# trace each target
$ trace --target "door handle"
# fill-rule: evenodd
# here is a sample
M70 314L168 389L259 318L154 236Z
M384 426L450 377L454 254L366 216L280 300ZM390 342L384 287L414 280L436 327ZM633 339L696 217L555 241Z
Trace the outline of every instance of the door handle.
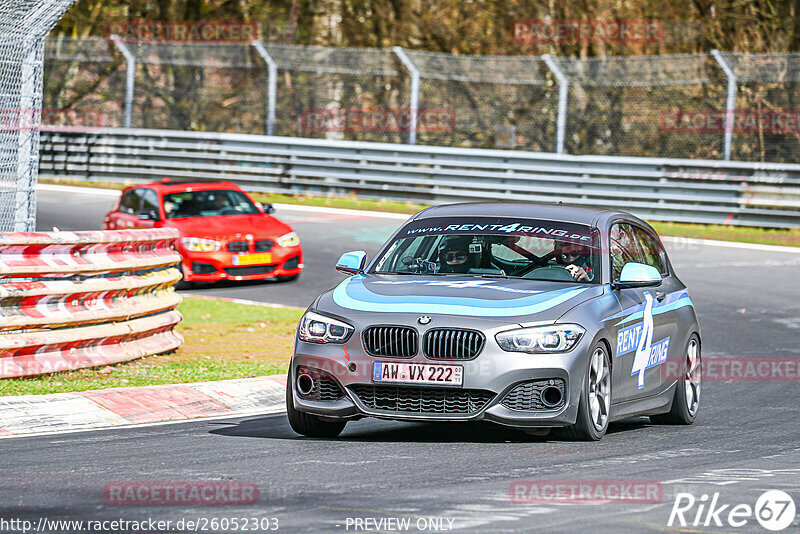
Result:
M655 296L656 298L659 302L663 301L666 297L666 293L662 291L657 291Z

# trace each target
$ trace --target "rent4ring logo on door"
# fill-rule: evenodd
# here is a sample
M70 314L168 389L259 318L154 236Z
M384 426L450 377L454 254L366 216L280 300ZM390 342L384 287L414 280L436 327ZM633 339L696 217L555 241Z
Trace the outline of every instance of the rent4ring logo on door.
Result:
M653 297L649 292L645 292L644 296L646 300L642 323L632 325L619 330L617 336L617 345L616 356L619 357L630 352L635 351L634 359L631 371L631 376L638 374L638 388L643 388L645 384L645 370L666 363L670 337L654 342L653 341L654 324L652 311L653 303Z

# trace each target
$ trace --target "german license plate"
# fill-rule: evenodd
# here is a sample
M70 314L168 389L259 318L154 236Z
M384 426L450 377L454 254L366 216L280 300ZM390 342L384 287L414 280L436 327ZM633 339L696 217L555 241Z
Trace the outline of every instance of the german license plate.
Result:
M242 254L234 255L232 259L234 266L240 266L266 264L271 263L272 258L270 253L257 253L253 254Z
M446 385L461 386L463 382L463 366L457 365L438 365L392 362L373 362L373 382L434 385Z

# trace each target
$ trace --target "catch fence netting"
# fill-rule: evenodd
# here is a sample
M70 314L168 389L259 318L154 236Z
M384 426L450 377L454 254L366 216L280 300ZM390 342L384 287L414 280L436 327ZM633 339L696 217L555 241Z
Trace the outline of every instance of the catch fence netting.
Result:
M63 124L98 116L102 126L124 126L127 113L132 127L279 135L293 137L555 152L562 137L564 153L572 154L719 159L725 158L727 105L733 102L731 133L733 160L795 162L800 136L800 54L696 54L661 56L581 58L525 56L472 56L389 49L362 49L259 43L173 43L51 38L47 46L45 96L46 108L76 110L52 115ZM720 62L726 60L735 76L734 85ZM274 87L274 106L270 105L270 82Z

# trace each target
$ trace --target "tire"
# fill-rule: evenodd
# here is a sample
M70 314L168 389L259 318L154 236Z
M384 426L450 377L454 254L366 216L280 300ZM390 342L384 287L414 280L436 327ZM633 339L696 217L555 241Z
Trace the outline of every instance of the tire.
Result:
M587 371L580 394L576 423L564 429L564 436L568 439L578 441L598 441L606 434L610 418L612 384L610 360L608 352L604 343L598 342L592 349Z
M346 425L346 421L336 422L323 421L317 416L298 411L294 408L293 401L293 381L291 374L287 376L286 399L286 404L287 414L291 428L297 433L305 436L321 438L331 438L336 437L342 432Z
M692 334L687 344L683 360L684 370L682 379L677 382L671 408L668 413L650 416L651 422L655 424L680 425L688 425L693 424L697 416L699 408L701 377L701 346L698 334Z

